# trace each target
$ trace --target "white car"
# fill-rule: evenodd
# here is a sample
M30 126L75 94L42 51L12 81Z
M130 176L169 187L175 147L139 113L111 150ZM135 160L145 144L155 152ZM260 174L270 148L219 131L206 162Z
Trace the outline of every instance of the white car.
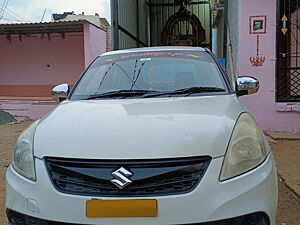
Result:
M55 87L52 92L53 97L62 101L56 109L40 120L36 121L20 135L15 146L12 164L7 170L6 183L7 197L6 201L7 215L10 225L176 225L200 224L205 225L275 225L277 202L277 183L276 170L272 153L264 135L252 116L239 101L238 96L258 92L259 82L250 76L237 78L236 91L232 88L223 66L207 49L187 47L158 47L125 50L106 53L96 59L84 73L71 91L67 83Z

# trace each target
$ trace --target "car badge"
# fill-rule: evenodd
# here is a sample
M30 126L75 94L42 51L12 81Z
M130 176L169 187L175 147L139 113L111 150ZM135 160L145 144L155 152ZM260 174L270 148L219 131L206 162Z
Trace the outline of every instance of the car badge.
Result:
M120 189L122 189L128 185L132 183L132 182L128 177L134 176L133 175L133 173L132 173L124 168L125 167L122 167L118 169L117 170L112 172L111 174L115 179L111 180L111 184L112 183Z

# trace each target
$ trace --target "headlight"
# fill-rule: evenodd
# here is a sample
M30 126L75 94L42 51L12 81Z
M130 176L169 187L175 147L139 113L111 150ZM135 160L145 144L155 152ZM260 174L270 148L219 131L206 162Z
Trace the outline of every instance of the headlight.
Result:
M34 181L36 177L35 174L35 167L33 153L33 141L36 128L38 124L39 120L35 122L24 131L22 133L17 140L17 141L14 148L14 152L12 164L13 168L19 173L27 178L32 180Z
M222 181L229 179L242 174L256 167L262 163L265 159L267 155L264 144L264 140L260 129L257 125L254 119L249 113L244 113L240 115L233 132L231 138L223 164L220 179Z

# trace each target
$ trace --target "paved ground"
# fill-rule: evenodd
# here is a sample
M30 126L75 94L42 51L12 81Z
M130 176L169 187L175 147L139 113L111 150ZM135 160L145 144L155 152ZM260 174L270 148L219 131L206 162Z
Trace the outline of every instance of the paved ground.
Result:
M8 112L13 115L16 116L17 120L21 121L28 118L32 120L35 120L45 115L56 107L57 103L50 98L46 98L41 97L37 98L17 98L1 97L0 95L0 109L1 109Z
M276 139L271 141L272 149L277 160L277 164L280 175L286 182L280 181L279 184L279 202L277 224L280 225L284 224L289 225L300 225L300 199L290 188L294 189L296 187L300 185L300 172L300 140L295 139L293 140L286 140ZM7 166L11 160L12 148L19 133L32 122L28 121L17 124L11 125L0 125L0 196L0 225L5 225L6 221L4 205L5 199L5 187L4 183L5 177L5 173Z

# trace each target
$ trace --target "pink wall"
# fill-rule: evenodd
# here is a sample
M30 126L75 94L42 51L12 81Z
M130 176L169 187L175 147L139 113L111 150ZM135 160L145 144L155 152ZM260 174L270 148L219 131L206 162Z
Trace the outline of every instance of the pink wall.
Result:
M84 68L84 58L83 37L83 33L67 33L64 39L63 37L57 34L51 34L49 41L46 35L42 40L41 35L23 36L21 42L17 36L13 36L10 43L5 36L0 36L0 95L3 95L12 88L16 88L15 92L21 91L19 96L29 96L24 93L31 89L30 87L36 86L37 90L43 88L66 82L72 84L77 80ZM37 93L32 95L36 96L41 91L36 91ZM21 92L22 87L26 88L22 91Z
M106 32L100 29L93 25L89 24L84 24L84 42L85 62L85 67L88 67L91 62L95 59L95 57L100 55L105 52L106 52Z
M50 40L46 37L42 40L40 35L32 35L32 37L23 37L21 43L17 37L13 37L11 42L7 41L6 36L0 36L0 85L42 85L55 84L65 82L74 83L84 69L83 33L68 33L64 39L60 35L52 34Z
M276 103L275 88L276 60L276 0L241 0L241 18L240 35L239 58L239 75L250 75L257 78L260 81L261 87L258 93L253 95L240 97L241 100L253 114L264 130L267 131L300 132L300 103L294 103L290 104L282 103ZM249 34L249 16L262 16L267 15L267 30L266 34L259 34L260 40L260 56L266 56L266 61L262 67L253 67L249 61L249 57L253 57L256 56L256 45L257 35Z

